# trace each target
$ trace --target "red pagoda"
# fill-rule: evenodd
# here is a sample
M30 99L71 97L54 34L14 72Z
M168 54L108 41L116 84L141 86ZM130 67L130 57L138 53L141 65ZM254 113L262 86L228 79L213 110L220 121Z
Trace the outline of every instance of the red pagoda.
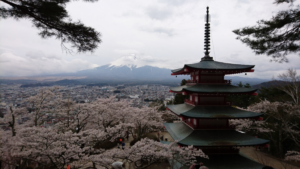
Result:
M179 146L187 146L192 145L203 150L203 152L209 156L210 160L197 158L197 162L202 162L211 169L221 169L225 168L236 169L262 169L262 165L239 154L237 147L250 146L261 146L266 145L269 141L244 134L237 131L229 123L229 119L254 119L258 120L262 114L243 110L232 107L230 103L226 101L226 96L251 95L257 95L256 89L248 88L243 88L231 85L231 81L223 79L225 75L235 74L249 72L253 72L254 65L247 65L226 63L214 61L209 55L210 45L210 28L208 6L207 11L205 27L205 55L200 62L192 64L185 64L183 68L172 70L172 75L190 75L191 79L187 81L186 85L177 87L171 87L170 92L188 95L190 99L185 99L185 103L176 105L168 105L166 108L181 118L181 123L163 123L166 129L174 140L177 140ZM182 166L183 169L188 166Z

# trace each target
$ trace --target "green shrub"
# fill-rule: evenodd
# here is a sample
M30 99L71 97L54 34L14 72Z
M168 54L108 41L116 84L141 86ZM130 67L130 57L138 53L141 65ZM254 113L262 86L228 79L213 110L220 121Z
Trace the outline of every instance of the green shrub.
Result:
M98 142L95 146L94 148L97 149L101 149L99 148L106 149L110 149L115 147L115 145L116 147L118 143L122 143L120 141L121 138L124 142L124 138L122 137L120 137L115 140L117 141L112 142L108 140L103 142Z
M110 149L116 146L117 146L118 142L104 141L106 142L97 143L95 147L93 148L98 149L102 148L100 149L107 149L105 150Z
M130 142L130 146L132 146L137 142L140 140L133 140Z

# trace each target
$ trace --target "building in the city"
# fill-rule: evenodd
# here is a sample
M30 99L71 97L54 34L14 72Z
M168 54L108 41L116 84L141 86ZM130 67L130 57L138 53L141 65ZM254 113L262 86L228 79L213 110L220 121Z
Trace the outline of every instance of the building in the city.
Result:
M236 131L234 127L229 125L229 119L252 119L259 120L262 114L253 112L246 111L232 107L230 103L226 101L226 96L251 95L256 95L256 90L251 88L243 88L231 85L230 80L224 80L225 75L249 72L253 72L254 65L248 65L225 63L215 61L209 56L210 38L210 29L208 7L207 11L205 29L205 55L200 62L192 64L185 64L183 68L172 70L172 75L190 75L191 79L187 81L186 85L177 87L171 87L170 92L183 94L188 96L184 104L172 105L168 105L166 108L181 118L181 123L163 123L166 129L174 140L177 140L179 146L187 146L192 145L203 150L203 152L209 156L209 160L198 158L197 161L202 162L211 169L220 169L224 168L237 169L262 169L262 165L245 157L239 153L238 147L251 146L265 146L269 141L244 134L241 132Z

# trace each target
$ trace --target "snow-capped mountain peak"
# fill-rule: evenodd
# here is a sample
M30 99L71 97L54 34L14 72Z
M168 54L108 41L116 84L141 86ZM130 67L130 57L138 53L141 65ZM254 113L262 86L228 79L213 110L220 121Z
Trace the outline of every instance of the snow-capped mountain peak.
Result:
M113 61L107 66L111 68L116 67L127 67L131 69L131 70L134 68L138 68L146 66L150 66L154 67L170 69L170 68L174 69L182 66L181 63L183 62L178 62L178 63L171 60L166 60L162 58L154 58L156 57L134 54L130 54L130 55L122 57L114 61Z
M147 57L136 56L136 54L130 54L132 55L122 57L114 61L109 64L109 67L121 67L125 66L131 68L129 69L141 67L146 65L145 60Z

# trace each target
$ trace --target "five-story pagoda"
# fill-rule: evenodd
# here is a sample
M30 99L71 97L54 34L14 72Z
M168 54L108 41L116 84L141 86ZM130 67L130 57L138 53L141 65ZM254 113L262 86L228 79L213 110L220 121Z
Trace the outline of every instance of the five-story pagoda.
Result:
M241 169L244 168L261 169L262 165L240 155L237 147L250 146L259 146L267 144L269 141L244 134L236 131L234 127L229 126L229 119L258 119L263 114L246 111L232 107L230 102L226 102L226 96L249 95L256 95L256 89L248 88L243 88L231 85L231 80L224 80L225 75L247 72L253 72L254 65L233 64L214 61L209 55L210 43L210 29L208 7L207 11L205 27L205 55L200 62L192 64L185 64L183 68L172 70L172 75L190 75L191 79L187 81L186 85L177 87L171 87L170 92L178 93L189 96L189 99L185 99L185 103L176 105L168 105L167 109L180 117L182 122L178 123L163 123L166 129L174 140L178 141L179 146L185 146L192 145L197 148L201 149L209 156L210 160L202 159L198 159L198 162L204 162L210 169L219 168Z

